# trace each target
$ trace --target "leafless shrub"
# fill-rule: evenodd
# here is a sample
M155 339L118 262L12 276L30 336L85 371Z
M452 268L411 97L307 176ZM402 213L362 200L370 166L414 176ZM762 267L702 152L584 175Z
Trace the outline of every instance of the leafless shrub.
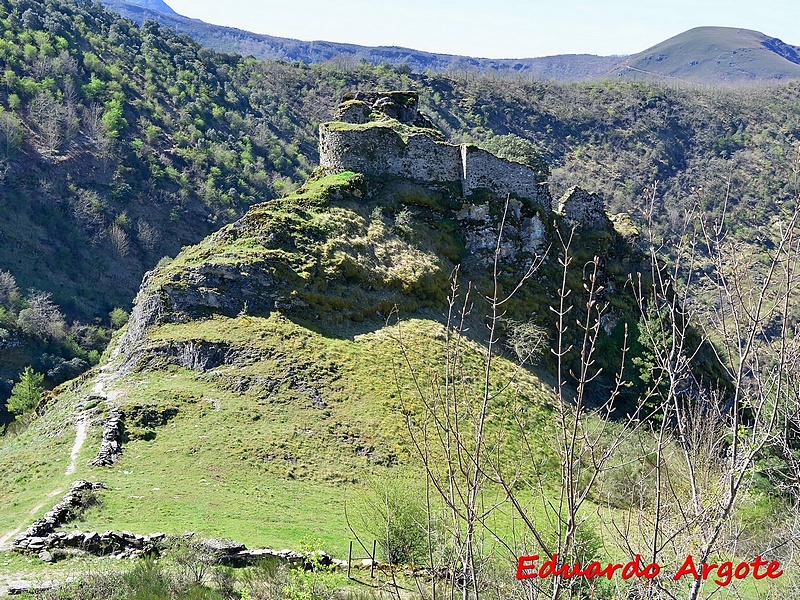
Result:
M0 155L3 159L7 159L13 155L19 147L22 141L22 130L16 117L12 114L4 111L0 113Z
M27 297L28 307L20 311L17 321L18 325L25 333L43 338L58 339L63 338L66 327L64 317L59 308L51 299L52 293L30 289Z
M47 154L55 154L59 152L65 142L69 139L70 133L73 129L72 123L75 117L74 110L70 110L60 102L56 100L49 94L45 92L39 92L31 102L28 109L30 117L39 131L42 150Z
M10 308L13 301L19 297L19 291L15 279L11 273L0 269L0 305L6 308Z
M108 228L108 235L115 253L120 257L124 257L128 255L130 251L130 240L127 233L118 224L114 223Z
M91 143L98 144L105 135L105 127L102 121L103 109L97 102L92 104L82 110L82 125L84 134Z
M137 222L137 236L140 243L145 250L149 251L153 251L160 237L160 234L158 230L143 219L139 219Z
M86 189L78 189L74 195L70 197L69 202L72 213L76 219L83 227L87 232L92 234L93 238L93 243L97 243L106 236L106 231L105 227L106 221L104 214L106 207L106 203L104 199L98 195L95 191Z

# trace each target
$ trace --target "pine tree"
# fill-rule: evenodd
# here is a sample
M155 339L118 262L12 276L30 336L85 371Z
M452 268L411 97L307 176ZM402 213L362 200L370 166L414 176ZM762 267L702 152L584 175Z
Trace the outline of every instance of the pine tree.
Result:
M44 375L34 371L31 366L27 366L21 375L20 380L13 388L11 396L8 401L7 406L8 411L15 415L19 415L36 407L37 406L44 388L43 383Z

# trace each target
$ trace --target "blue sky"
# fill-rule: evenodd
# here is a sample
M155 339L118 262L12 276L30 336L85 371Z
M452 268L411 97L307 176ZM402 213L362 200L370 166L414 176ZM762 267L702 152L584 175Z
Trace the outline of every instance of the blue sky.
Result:
M800 2L796 0L595 0L542 0L527 1L495 0L491 3L472 0L297 0L290 2L255 0L165 0L177 13L212 23L273 35L308 40L323 40L370 45L396 45L436 52L498 58L518 58L570 53L587 53L605 55L635 53L692 27L707 25L738 27L757 30L791 44L800 45Z

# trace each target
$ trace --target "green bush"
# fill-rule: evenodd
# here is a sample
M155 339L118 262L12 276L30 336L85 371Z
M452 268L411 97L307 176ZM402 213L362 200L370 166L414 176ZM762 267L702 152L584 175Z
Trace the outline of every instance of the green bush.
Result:
M125 325L126 325L130 316L128 312L116 306L109 314L111 324L114 329L119 329Z
M359 527L369 536L362 543L371 549L372 539L377 540L383 559L392 564L417 564L427 561L429 537L428 525L429 521L425 504L422 500L425 496L415 480L400 478L374 479L355 509ZM431 539L436 540L435 532L431 532ZM435 515L431 522L436 522Z

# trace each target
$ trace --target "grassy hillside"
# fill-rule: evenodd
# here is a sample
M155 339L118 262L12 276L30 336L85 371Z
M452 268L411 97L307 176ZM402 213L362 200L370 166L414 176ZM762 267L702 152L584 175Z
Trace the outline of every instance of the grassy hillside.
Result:
M718 27L698 27L673 37L626 59L612 70L614 74L627 79L645 79L653 77L661 77L686 82L713 84L768 80L795 79L800 77L800 59L797 48L759 32L745 29Z
M124 530L232 537L251 546L301 546L310 539L342 557L350 538L379 539L384 557L431 564L425 549L429 540L437 540L435 564L450 565L451 551L461 557L466 513L457 512L473 488L487 512L474 524L482 540L474 555L496 575L481 571L497 592L525 593L512 579L514 556L546 544L577 560L621 560L647 549L654 514L666 519L654 531L672 536L673 545L657 554L667 570L685 553L699 552L726 494L717 483L730 475L712 460L725 433L697 428L686 447L677 436L656 437L648 424L669 423L670 395L661 409L663 420L607 420L618 403L630 411L653 400L631 374L624 376L638 396L607 401L623 346L636 358L651 361L637 344L636 301L623 283L628 273L648 270L647 262L613 230L580 233L570 250L575 266L561 270L556 243L560 217L546 231L555 248L503 311L502 326L490 336L485 298L495 284L485 262L493 251L467 251L471 227L497 232L502 211L489 209L489 223L453 223L462 210L445 187L343 173L312 179L293 194L252 207L244 217L167 261L145 279L127 330L117 339L105 370L68 386L39 408L40 417L0 443L0 483L4 490L0 527L6 535L45 510L75 476L102 481L109 487L75 524L83 530ZM738 533L721 537L713 547L714 557L741 558L781 542L785 533L769 525L784 522L789 497L772 492L753 462L747 467L755 483L738 492L736 506L724 519ZM103 422L113 407L124 413L123 454L111 468L88 465L98 448ZM509 230L498 278L499 294L508 293L531 259ZM471 281L470 313L447 318L448 275L454 262L462 265L459 306ZM684 521L673 511L690 493L700 493L696 515ZM599 327L592 307L607 301L618 324ZM89 426L85 444L73 446L73 426L80 419ZM577 323L556 324L562 300L572 306ZM663 469L666 485L655 503L653 468ZM745 580L736 592L754 598L765 589ZM450 479L459 499L432 490ZM477 442L477 462L465 462L464 449ZM480 195L469 200L497 208L498 199ZM687 582L662 584L674 592L687 593ZM458 467L448 472L448 451L459 457ZM412 546L403 546L408 527L417 532ZM612 529L631 522L639 524L624 535ZM695 367L705 360L686 342ZM527 360L538 340L539 365ZM525 516L539 524L531 530L519 520ZM567 500L563 490L573 490L580 501ZM487 368L487 343L496 338ZM613 587L594 586L607 597ZM587 346L586 333L599 337ZM564 526L578 518L574 531Z
M351 536L344 515L345 502L359 511L376 480L407 480L417 491L420 471L403 416L417 405L409 364L421 375L439 373L444 350L441 305L448 286L447 274L428 281L443 265L447 252L457 252L451 227L440 232L423 210L399 225L374 210L379 205L400 212L400 200L393 206L378 183L350 173L313 181L293 196L254 207L242 221L189 248L153 274L143 288L139 303L148 304L147 295L165 292L178 300L142 338L123 340L120 355L110 361L104 401L85 403L94 379L70 386L40 410L43 415L21 434L4 438L0 458L4 499L0 528L9 531L49 507L32 502L70 481L62 475L68 455L74 418L81 417L90 423L87 441L77 458L75 476L102 481L110 488L77 525L85 529L184 532L233 537L248 544L297 547L305 538L317 539L341 557ZM224 306L211 313L193 303L202 301L197 285L185 283L201 270L218 271L225 265L235 265L235 274L225 285L229 299L241 303L249 286L269 278L266 288L285 300L277 311L274 301L246 304L230 315ZM499 407L511 397L524 398L531 418L542 420L553 398L547 375L518 370L508 358L499 358L491 374L497 388L512 377L515 383L493 400ZM97 450L104 415L114 406L126 413L124 455L110 470L86 465ZM477 342L466 342L464 366L478 381L482 352ZM353 249L373 254L363 274L354 273L346 258ZM401 322L386 323L393 306L400 311ZM420 201L405 186L405 202ZM424 286L431 290L426 309ZM214 293L207 286L202 298Z

